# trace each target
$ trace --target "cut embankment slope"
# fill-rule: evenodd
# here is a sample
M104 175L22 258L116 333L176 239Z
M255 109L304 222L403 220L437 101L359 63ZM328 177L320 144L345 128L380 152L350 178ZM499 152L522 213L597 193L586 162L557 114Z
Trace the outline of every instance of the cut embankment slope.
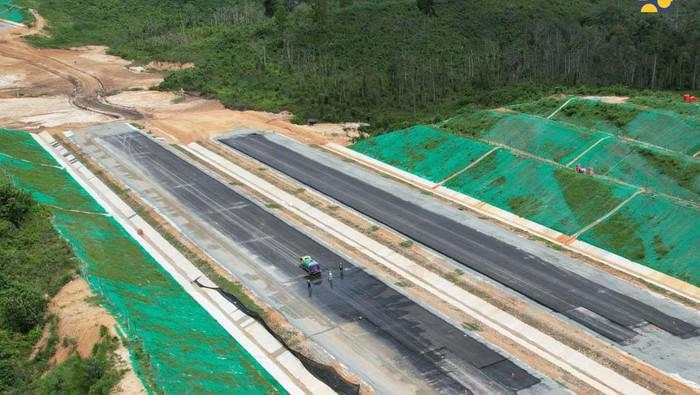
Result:
M522 116L503 122L504 115L492 113L485 116L488 122L479 122L486 128L469 133L478 139L463 137L425 126L419 126L389 133L358 142L352 148L360 152L409 172L419 173L415 170L443 166L452 157L467 157L460 162L466 167L451 178L440 178L453 171L452 167L429 179L435 182L446 181L443 186L473 197L568 235L574 235L594 245L695 285L700 284L700 268L697 264L697 241L700 237L696 224L700 219L700 213L696 205L674 196L657 194L640 186L620 181L609 174L605 177L580 174L559 162L579 156L592 155L603 143L588 148L598 141L594 138L584 140L567 131L559 141L555 129L561 126L545 120L543 125L523 128ZM498 125L512 127L513 122L519 125L522 134L530 133L531 139L495 138L509 134L499 133ZM663 177L652 174L647 177L661 185L682 187L672 177ZM475 156L462 147L479 146L479 152L497 147L485 157L478 157L478 163L469 161ZM614 163L621 173L626 167L621 159ZM456 117L449 125L456 127L462 121ZM631 161L635 156L629 152L625 158ZM692 159L682 158L692 168ZM412 142L400 145L399 141ZM683 188L693 197L692 191Z
M69 243L83 264L83 271L92 288L104 298L106 306L117 319L126 336L139 375L150 390L177 393L193 392L210 393L234 391L249 393L280 393L284 391L266 371L198 304L194 301L126 231L112 218L35 142L32 148L31 136L25 133L0 130L0 161L2 172L11 177L15 184L30 192L36 200L49 206L54 215L53 224Z
M0 0L0 20L6 20L12 22L18 23L22 23L24 19L24 12L20 8L13 4L11 0Z

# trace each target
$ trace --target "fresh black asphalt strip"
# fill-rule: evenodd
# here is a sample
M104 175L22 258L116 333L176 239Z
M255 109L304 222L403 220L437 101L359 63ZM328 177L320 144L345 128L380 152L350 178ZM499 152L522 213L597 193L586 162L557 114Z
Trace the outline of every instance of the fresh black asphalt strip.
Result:
M650 323L678 337L687 338L697 336L697 328L691 324L663 313L652 307L598 284L572 272L560 268L504 242L405 200L281 145L260 134L247 134L220 139L223 143L281 172L355 210L464 265L500 283L618 343L627 343L636 335L635 328Z
M188 208L250 253L292 277L302 277L303 271L298 266L298 257L311 254L324 267L323 278L327 278L327 270L334 270L333 288L328 284L314 285L312 300L324 313L340 324L353 321L369 332L379 336L398 350L438 392L463 393L470 391L460 379L460 366L469 366L468 372L480 372L482 379L497 383L508 391L524 389L536 384L539 380L501 355L336 254L330 250L149 138L136 131L101 137L107 145L122 152L154 181ZM307 282L300 280L290 285L300 295L307 296ZM342 280L337 270L340 262L345 269Z

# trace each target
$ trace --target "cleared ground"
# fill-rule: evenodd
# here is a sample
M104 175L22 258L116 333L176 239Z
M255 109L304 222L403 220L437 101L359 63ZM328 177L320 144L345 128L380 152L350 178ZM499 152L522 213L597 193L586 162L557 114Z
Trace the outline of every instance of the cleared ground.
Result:
M623 343L631 340L636 334L634 329L646 323L650 323L681 338L697 336L696 327L681 320L676 319L624 295L613 291L575 274L558 268L521 250L413 204L322 164L269 140L260 134L222 139L224 143L284 173L346 205L475 270L617 342Z
M139 133L130 132L103 138L113 149L120 150L146 171L154 181L238 244L272 266L277 274L287 278L288 286L297 296L308 297L307 284L296 262L298 256L310 254L325 264L324 279L329 269L334 272L333 286L327 281L312 285L312 302L339 324L350 321L359 323L364 330L386 340L412 365L436 391L459 392L469 388L472 381L485 382L495 391L519 390L531 386L539 381L513 363L368 274L219 182ZM342 263L344 269L342 278L336 267ZM471 377L476 373L484 377Z

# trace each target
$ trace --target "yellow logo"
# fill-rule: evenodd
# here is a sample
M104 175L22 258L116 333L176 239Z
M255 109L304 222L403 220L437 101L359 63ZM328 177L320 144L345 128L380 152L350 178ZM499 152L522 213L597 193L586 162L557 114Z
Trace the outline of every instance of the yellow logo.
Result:
M673 0L638 0L641 6L640 11L643 13L663 13L668 12L672 4Z

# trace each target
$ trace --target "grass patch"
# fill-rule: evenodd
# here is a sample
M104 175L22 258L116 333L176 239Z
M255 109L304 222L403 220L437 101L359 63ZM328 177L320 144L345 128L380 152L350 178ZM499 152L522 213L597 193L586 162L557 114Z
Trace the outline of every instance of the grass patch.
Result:
M456 269L446 274L445 277L446 279L454 284L459 284L461 280L460 281L460 277L464 274L464 271L460 269Z
M406 280L401 280L394 283L396 286L404 288L412 287L413 285L413 284Z
M653 242L654 251L655 251L657 259L659 259L663 258L670 252L672 248L666 245L663 241L660 235L656 234L658 235L654 235Z
M467 112L451 119L441 125L444 129L473 138L479 138L496 124L500 120L500 116L494 112L490 111L479 111L467 110Z
M399 243L399 244L401 247L408 248L412 246L414 244L412 240L404 240Z
M554 118L561 119L590 128L595 128L604 125L610 125L618 129L622 129L640 113L640 109L630 106L622 104L613 104L592 100L575 99L560 111Z
M700 193L695 186L695 182L700 172L700 162L696 161L681 160L680 158L671 155L663 154L647 149L641 148L637 152L656 169L662 174L673 179L682 187L696 193Z
M641 262L646 258L646 254L643 241L637 231L640 228L635 219L619 211L606 220L593 227L590 231L595 235L596 239L601 240L605 248L637 262Z
M601 180L591 176L578 174L568 169L556 168L554 174L567 204L578 220L580 226L585 226L596 220L619 204L623 199L616 197L613 191L613 186Z
M482 327L480 323L476 322L472 323L466 322L462 322L462 328L466 331L481 331L482 329Z
M265 206L270 209L277 210L282 208L282 206L276 203L267 203Z
M530 218L540 213L542 209L542 203L537 197L533 196L519 196L517 197L512 197L508 199L508 205L511 209L512 212L521 217ZM499 179L493 180L495 181Z

